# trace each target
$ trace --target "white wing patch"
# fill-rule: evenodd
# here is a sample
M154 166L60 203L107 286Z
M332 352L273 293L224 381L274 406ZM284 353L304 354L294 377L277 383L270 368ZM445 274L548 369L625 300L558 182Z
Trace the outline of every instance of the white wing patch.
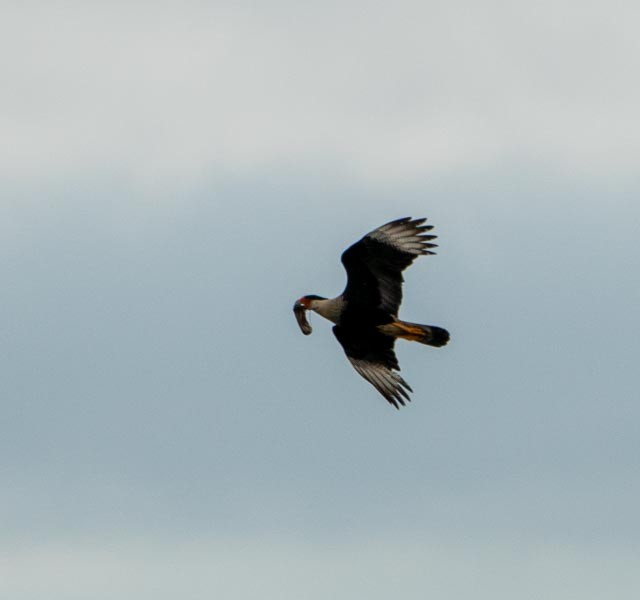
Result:
M389 402L397 408L399 408L399 404L405 406L405 401L410 401L410 397L405 390L413 391L403 378L396 372L381 364L359 359L354 359L347 357L357 372L377 389L385 398Z
M421 225L427 220L423 218L412 220L409 216L386 224L374 230L367 235L371 238L391 246L400 251L417 256L435 253L428 249L437 246L429 241L435 239L436 235L425 235L425 233L434 227L430 225Z

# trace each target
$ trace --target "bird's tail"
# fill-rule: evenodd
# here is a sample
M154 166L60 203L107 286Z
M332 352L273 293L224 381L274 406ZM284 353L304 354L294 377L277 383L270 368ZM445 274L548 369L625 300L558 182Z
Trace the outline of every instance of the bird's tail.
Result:
M389 335L411 341L415 341L424 344L436 347L440 347L446 345L450 338L449 332L442 328L435 326L425 325L406 322L397 320L383 327L383 331Z

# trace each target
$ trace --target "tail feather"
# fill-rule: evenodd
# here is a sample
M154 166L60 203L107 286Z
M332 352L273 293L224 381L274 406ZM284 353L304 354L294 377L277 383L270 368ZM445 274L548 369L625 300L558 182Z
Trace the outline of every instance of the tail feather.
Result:
M394 337L417 342L435 347L441 347L447 344L450 338L449 332L441 327L411 323L398 320L388 325L384 326L384 332Z

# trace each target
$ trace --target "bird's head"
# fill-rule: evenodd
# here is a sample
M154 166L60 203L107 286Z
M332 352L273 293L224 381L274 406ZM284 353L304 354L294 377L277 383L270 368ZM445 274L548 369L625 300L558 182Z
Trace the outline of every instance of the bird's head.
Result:
M317 295L306 295L296 301L293 308L294 313L299 326L304 335L308 335L312 333L312 328L306 318L306 310L315 310L315 301L326 299Z

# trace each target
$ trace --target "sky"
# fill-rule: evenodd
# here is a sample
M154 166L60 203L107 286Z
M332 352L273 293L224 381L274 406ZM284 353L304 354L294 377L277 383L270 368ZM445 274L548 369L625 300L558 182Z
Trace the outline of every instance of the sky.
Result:
M640 593L640 410L636 361L640 347L640 227L639 8L636 2L360 2L282 2L5 2L0 27L0 131L0 275L2 282L0 422L0 595L14 600L262 598L308 600L335 598L566 599L637 598ZM408 215L428 218L438 236L438 254L418 260L407 272L402 318L447 327L453 339L443 350L406 343L396 346L404 377L415 391L411 404L397 412L354 372L323 319L312 315L313 336L301 336L290 307L302 294L336 295L345 284L339 253L364 234L387 221Z

